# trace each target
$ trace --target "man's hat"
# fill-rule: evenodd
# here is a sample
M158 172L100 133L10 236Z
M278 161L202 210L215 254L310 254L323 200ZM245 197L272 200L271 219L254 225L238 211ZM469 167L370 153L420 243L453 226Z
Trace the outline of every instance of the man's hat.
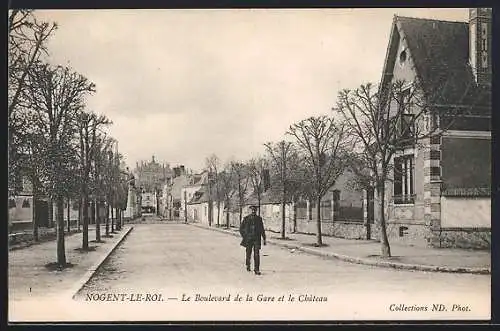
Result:
M252 209L256 210L259 208L255 205L250 205L249 208Z

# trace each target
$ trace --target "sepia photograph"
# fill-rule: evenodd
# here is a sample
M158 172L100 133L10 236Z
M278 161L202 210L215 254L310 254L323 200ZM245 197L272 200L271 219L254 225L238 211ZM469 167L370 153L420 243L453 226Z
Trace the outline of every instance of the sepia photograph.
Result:
M491 162L492 8L315 8L149 9L8 9L8 323L40 322L267 322L312 321L491 321Z

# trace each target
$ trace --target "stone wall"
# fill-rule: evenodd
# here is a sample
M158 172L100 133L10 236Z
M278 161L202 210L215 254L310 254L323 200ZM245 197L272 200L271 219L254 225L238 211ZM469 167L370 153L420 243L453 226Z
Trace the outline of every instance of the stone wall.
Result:
M298 233L312 234L316 234L317 233L317 229L316 220L310 220L306 218L307 219L297 219L297 225L296 229ZM327 222L323 221L323 228L325 223Z
M324 229L332 236L341 238L352 239L366 239L366 226L363 222L347 221L336 221L331 223L329 227Z
M443 228L439 231L437 231L436 236L439 237L439 247L444 248L453 248L476 249L491 249L491 229L487 228Z
M387 233L388 239L390 243L395 243L413 246L422 247L427 247L428 245L429 229L422 222L421 224L417 223L409 224L411 223L388 222L386 226ZM371 238L378 240L380 239L380 225L377 223L372 224L371 231ZM401 226L407 228L403 230L402 236L400 236L400 230Z
M323 235L332 236L341 238L352 239L366 239L366 226L363 222L349 221L337 221L333 222L330 220L323 220L321 229ZM317 225L316 220L298 219L297 222L297 232L301 233L312 234L317 234Z

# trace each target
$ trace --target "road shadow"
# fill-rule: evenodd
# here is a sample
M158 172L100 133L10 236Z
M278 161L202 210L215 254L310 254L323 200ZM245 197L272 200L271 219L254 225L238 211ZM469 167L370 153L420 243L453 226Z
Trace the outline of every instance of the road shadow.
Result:
M63 265L61 265L56 262L50 262L45 265L45 268L49 271L63 271L64 269L68 269L73 267L76 265L68 262Z
M90 246L86 249L84 249L81 247L75 248L74 251L76 251L80 253L87 253L91 252L96 251L96 250L98 246L93 245L95 246Z

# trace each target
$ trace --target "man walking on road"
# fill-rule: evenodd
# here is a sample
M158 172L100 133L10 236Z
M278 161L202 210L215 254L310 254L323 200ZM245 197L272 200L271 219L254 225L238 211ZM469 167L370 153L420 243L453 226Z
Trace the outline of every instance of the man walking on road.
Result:
M257 206L250 206L251 214L246 216L241 223L239 231L243 239L239 245L246 247L246 265L247 271L251 271L250 262L252 251L253 249L254 259L254 271L256 275L260 275L260 259L261 237L262 237L264 246L266 243L266 237L264 228L262 218L256 214Z

